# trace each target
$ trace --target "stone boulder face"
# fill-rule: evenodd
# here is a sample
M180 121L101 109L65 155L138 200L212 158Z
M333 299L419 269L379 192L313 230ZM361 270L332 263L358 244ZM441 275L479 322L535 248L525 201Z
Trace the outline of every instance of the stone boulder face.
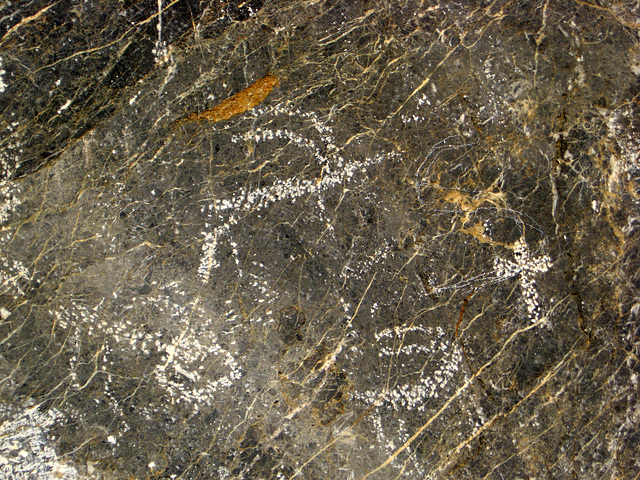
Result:
M152 0L109 2L94 0L18 0L0 5L0 477L22 479L572 479L634 479L640 471L640 273L640 7L633 2L593 1L474 2L394 0Z

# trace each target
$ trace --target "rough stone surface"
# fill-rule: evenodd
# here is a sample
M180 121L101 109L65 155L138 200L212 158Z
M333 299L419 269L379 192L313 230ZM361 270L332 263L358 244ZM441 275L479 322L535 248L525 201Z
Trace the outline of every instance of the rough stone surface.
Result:
M152 0L109 2L93 0L17 0L0 5L0 477L23 479L392 479L632 479L640 477L640 104L640 3L588 0L463 2L428 0ZM210 121L201 114L242 97L229 119Z

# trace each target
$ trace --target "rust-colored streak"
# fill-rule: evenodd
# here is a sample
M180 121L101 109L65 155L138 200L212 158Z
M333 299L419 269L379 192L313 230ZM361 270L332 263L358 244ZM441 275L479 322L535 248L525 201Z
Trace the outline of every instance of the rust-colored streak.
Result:
M463 319L466 308L468 302L475 292L475 287L468 296L464 299L460 312L458 321L455 328L455 338L458 338L458 333L459 327Z
M258 80L248 87L227 99L211 109L201 112L194 113L179 120L179 123L188 122L198 122L204 120L215 122L227 120L252 108L265 100L268 95L279 82L279 79L273 75L269 74Z

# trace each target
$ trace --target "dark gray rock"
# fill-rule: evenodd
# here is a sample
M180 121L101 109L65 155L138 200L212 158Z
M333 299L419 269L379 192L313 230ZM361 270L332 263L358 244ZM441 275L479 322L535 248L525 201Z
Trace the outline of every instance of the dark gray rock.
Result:
M639 473L640 262L639 11L636 3L586 2L248 1L105 2L99 1L17 1L0 6L0 472L6 478L371 479L406 478L634 479ZM189 121L189 115L225 108L236 114L220 121Z

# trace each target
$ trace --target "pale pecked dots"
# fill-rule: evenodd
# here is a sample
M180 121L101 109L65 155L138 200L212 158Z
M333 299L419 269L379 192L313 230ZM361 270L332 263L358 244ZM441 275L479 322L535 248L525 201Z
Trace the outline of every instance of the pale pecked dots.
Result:
M22 203L19 197L20 191L19 184L10 180L15 172L16 166L19 162L19 157L22 152L22 150L17 142L7 142L0 151L0 225L6 222L14 210ZM15 130L19 123L12 123L6 129L10 135Z
M552 263L551 259L548 255L532 256L528 246L524 238L520 238L514 245L514 261L498 258L494 259L494 271L498 278L503 279L518 277L522 293L522 297L527 313L529 319L534 323L538 322L541 318L542 312L540 295L536 285L535 276L546 272L552 267Z
M431 102L428 95L424 93L415 100L415 106L416 112L408 114L406 113L401 114L400 116L404 124L414 123L426 121L427 119L423 112L420 111L422 107L426 105L430 107L431 106Z
M6 72L3 67L3 62L1 56L0 59L0 93L3 93L6 89L8 85L5 82L3 77Z
M21 202L18 196L19 192L19 188L17 184L8 180L8 177L12 174L5 164L0 163L0 169L5 171L0 171L0 225L6 222L9 218L11 214L21 203Z
M395 410L409 410L424 411L428 399L436 399L444 388L451 385L456 375L461 371L462 353L459 347L448 340L445 331L440 327L424 327L420 325L404 325L390 329L385 329L375 334L379 355L383 363L382 367L393 370L399 368L402 373L394 387L382 392L374 390L353 393L353 397L370 405L384 406L389 405ZM412 334L410 343L406 338L408 334Z
M610 114L607 123L610 139L620 147L620 155L611 155L610 160L612 164L608 176L608 189L611 191L617 191L624 190L627 183L632 178L637 175L640 170L640 139L636 132L638 129L638 117L637 110L631 105L627 105L617 109Z
M222 236L228 233L230 226L235 223L234 217L231 217L228 222L220 226L209 232L201 232L205 237L202 249L204 254L197 272L205 284L209 281L210 274L213 269L219 266L219 262L215 258L219 241Z
M13 293L14 299L25 294L20 283L20 280L29 281L29 270L19 261L6 258L4 256L0 256L0 294ZM0 245L9 241L11 235L7 234L0 237Z
M15 171L15 166L18 162L18 156L21 150L17 144L9 143L0 152L0 226L7 222L15 210L21 205L19 184L10 180ZM4 245L8 244L11 238L13 229L8 225L1 228L0 241L0 294L12 294L14 298L25 294L21 286L21 280L26 281L30 279L29 271L22 262L8 257L2 252ZM18 124L11 124L6 128L12 132Z
M380 163L394 155L390 154L377 154L369 158L348 161L341 155L336 143L331 126L327 125L313 112L304 112L294 107L277 105L271 108L262 106L254 108L251 112L258 118L272 118L279 115L294 117L305 122L308 137L284 128L274 130L262 126L231 138L233 142L266 142L276 139L285 139L296 148L310 152L321 170L318 178L304 178L300 176L274 180L270 186L240 188L229 197L216 199L209 207L209 217L218 225L204 232L203 253L197 273L204 284L210 281L212 271L219 266L216 256L222 238L232 236L232 227L238 223L238 214L263 211L275 203L286 201L293 203L302 198L316 196L354 181L359 174L366 172L367 168ZM325 210L322 202L319 198L317 204L321 213ZM237 261L237 247L235 253Z
M195 412L203 405L210 405L216 397L216 393L229 388L243 376L243 371L230 352L218 344L217 336L209 332L214 322L207 320L199 326L197 331L186 326L184 334L169 343L159 343L159 350L164 352L163 358L164 362L155 369L154 374L159 386L166 390L172 402L189 404ZM214 377L212 372L218 372Z
M348 259L341 270L340 277L345 280L355 278L359 280L363 280L373 268L386 260L393 252L393 246L385 241L381 246L379 246L371 256L363 260L355 261L351 258Z
M199 305L197 299L186 301L187 293L181 290L178 282L173 282L165 287L172 290L171 295L162 294L143 298L132 298L131 302L122 307L123 318L113 322L113 313L104 298L96 307L72 300L62 308L50 312L56 320L56 327L70 331L67 337L68 347L79 352L82 335L108 339L98 352L101 376L105 381L105 395L110 398L111 371L118 350L146 358L155 358L156 353L161 357L150 378L166 393L172 403L189 405L195 413L203 406L212 404L221 391L231 387L243 376L243 370L227 347L222 346L214 332L219 321L209 317ZM159 325L166 323L174 333L166 334L141 324L136 320L139 308L154 312L158 317ZM77 376L78 357L76 353L69 358L70 387L76 389L84 388Z

